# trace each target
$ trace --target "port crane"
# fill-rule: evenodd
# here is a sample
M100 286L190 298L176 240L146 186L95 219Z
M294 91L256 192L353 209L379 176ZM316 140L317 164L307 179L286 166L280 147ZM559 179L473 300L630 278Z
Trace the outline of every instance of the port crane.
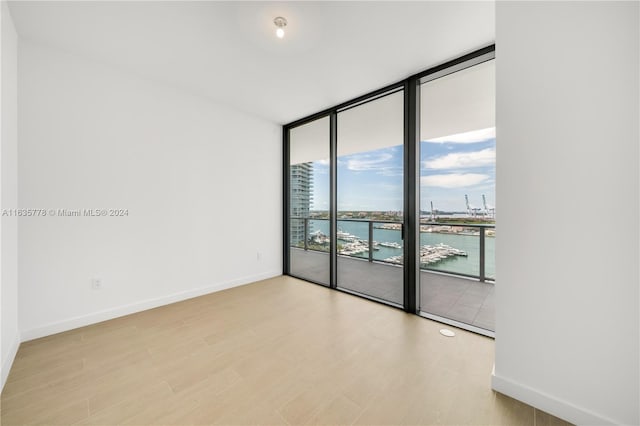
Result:
M488 206L486 202L486 198L484 194L483 193L482 197L485 215L486 217L490 216L493 218L495 218L495 207L489 206Z
M476 217L481 210L480 208L475 207L469 203L468 196L469 195L465 194L465 198L467 210L468 215L472 217Z

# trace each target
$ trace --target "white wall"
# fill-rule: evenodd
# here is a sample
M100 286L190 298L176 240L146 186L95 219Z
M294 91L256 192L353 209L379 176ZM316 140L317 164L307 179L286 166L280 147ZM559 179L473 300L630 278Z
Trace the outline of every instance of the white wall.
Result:
M497 248L496 352L494 388L578 424L640 424L639 405L639 190L639 2L497 2L497 196L500 208Z
M278 125L71 55L22 40L19 45L19 151L20 207L40 209L128 209L128 217L45 217L21 219L19 229L19 317L23 340L29 339L149 307L280 274L281 270L281 131ZM92 290L91 278L102 278L104 289Z
M1 22L1 123L1 209L15 209L17 205L18 188L17 153L17 36L6 2L2 1L0 6ZM19 345L20 339L18 328L18 290L17 237L18 225L16 217L2 216L1 222L0 275L1 285L0 298L1 302L0 329L1 336L0 341L1 364L0 369L0 389L3 387Z

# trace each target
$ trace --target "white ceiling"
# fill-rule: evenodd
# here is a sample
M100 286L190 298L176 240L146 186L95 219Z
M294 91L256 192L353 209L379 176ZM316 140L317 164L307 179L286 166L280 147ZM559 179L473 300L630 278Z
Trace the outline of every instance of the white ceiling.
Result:
M42 43L115 66L263 117L284 124L394 82L430 67L492 43L495 37L493 2L426 1L420 2L165 2L154 1L134 2L48 1L44 2L19 1L9 3L18 34L24 39ZM276 39L273 18L280 15L288 19L285 39Z
M490 60L470 67L438 77L425 83L420 86L420 141L476 141L495 136L495 61ZM337 113L337 155L340 156L371 151L383 148L402 145L404 136L404 91L399 91ZM310 122L292 129L290 135L290 162L294 164L329 159L329 119L326 115L324 118Z

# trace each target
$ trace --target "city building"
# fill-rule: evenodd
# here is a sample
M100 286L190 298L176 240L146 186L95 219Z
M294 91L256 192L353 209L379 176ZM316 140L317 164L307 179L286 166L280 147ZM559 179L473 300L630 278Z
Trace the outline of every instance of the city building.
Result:
M312 204L313 198L312 194L313 190L313 162L308 162L290 166L290 191L291 197L290 212L291 218L309 218L310 214L310 208ZM313 230L307 222L307 229L305 232L305 223L304 219L293 219L291 223L291 231L290 240L292 245L304 245L304 241Z

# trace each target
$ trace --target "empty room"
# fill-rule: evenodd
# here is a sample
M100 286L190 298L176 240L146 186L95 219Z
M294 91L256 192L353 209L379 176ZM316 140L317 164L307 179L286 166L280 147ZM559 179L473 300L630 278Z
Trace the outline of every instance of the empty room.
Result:
M1 425L432 425L640 425L640 2L636 1L1 1L0 300Z

